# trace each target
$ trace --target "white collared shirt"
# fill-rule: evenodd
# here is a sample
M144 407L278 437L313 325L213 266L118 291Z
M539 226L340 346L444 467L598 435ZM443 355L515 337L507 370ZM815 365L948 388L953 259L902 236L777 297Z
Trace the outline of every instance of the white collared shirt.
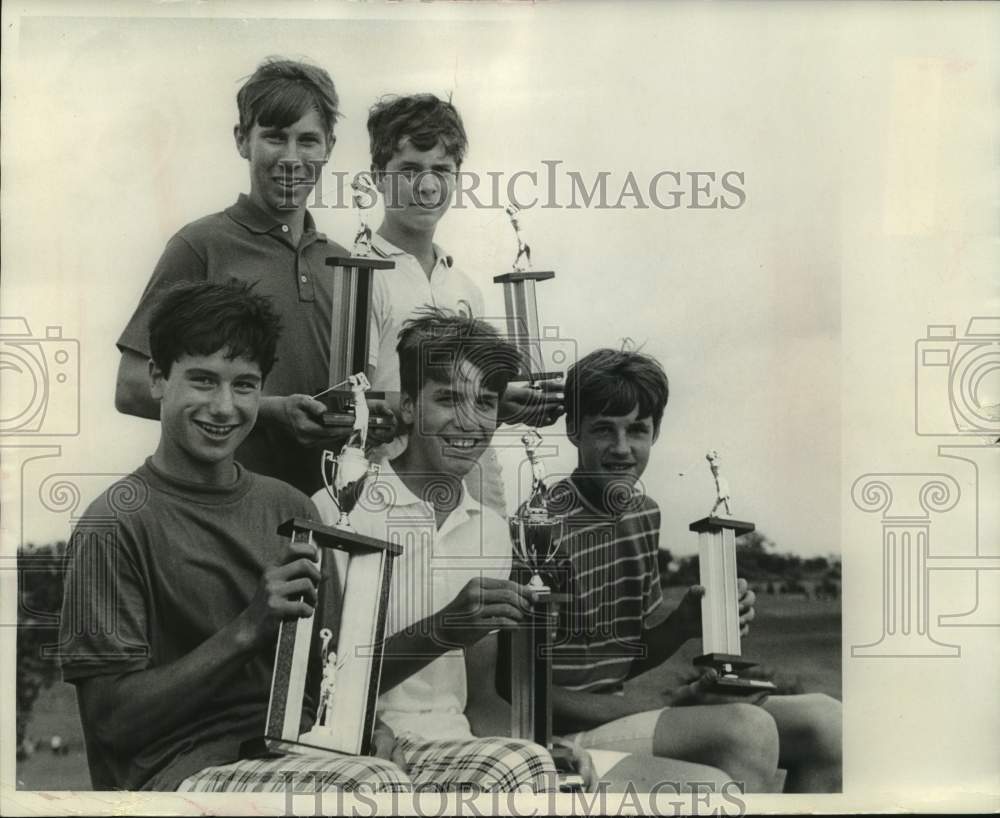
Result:
M484 317L483 296L478 286L466 275L457 269L439 246L434 245L435 265L428 277L416 257L390 243L378 233L372 236L372 246L376 254L395 262L395 269L375 270L370 327L370 364L376 369L372 384L372 390L398 392L400 387L399 362L396 350L399 332L404 322L415 316L421 307L428 305L459 311L474 317Z
M470 579L481 576L506 579L510 576L512 551L507 522L496 512L474 500L463 487L460 501L438 530L433 506L410 492L388 462L383 462L375 485L365 495L350 515L351 526L359 533L401 545L403 553L394 560L386 633L387 637L417 623L449 605ZM378 698L378 715L397 733L409 732L430 740L467 739L473 736L464 713L467 701L467 683L463 649L455 649L445 653ZM324 490L312 497L324 521L330 525L339 517L333 502Z

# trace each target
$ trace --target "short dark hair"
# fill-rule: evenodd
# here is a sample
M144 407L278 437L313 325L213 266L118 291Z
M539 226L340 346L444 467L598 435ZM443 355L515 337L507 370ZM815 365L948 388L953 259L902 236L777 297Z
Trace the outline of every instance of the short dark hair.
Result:
M240 89L237 95L240 132L245 136L256 123L266 127L285 128L295 123L311 110L316 110L321 117L328 141L332 138L335 124L339 116L339 98L332 79L325 69L307 63L278 57L269 57L261 63Z
M440 142L444 145L447 155L451 156L460 168L468 146L468 142L462 119L454 105L449 101L445 101L432 94L426 93L406 96L384 96L370 108L367 124L369 134L372 168L377 172L383 170L399 147L400 141L405 137L419 150L430 150Z
M274 365L281 324L269 298L252 292L253 285L235 279L223 283L205 282L177 284L164 293L153 312L150 323L150 357L167 378L173 365L182 355L210 355L225 349L227 359L243 357L258 363L265 378Z
M401 392L414 399L426 382L451 383L459 366L464 360L481 370L486 385L499 394L503 393L509 381L517 377L522 365L522 357L518 349L504 339L494 327L484 321L459 313L434 307L425 307L403 325L398 337L397 352L399 356Z
M638 406L638 418L652 417L655 432L658 432L669 394L668 378L659 362L649 355L634 351L625 351L603 348L590 353L571 366L565 383L566 415L569 428L578 430L584 417L599 415L621 416L629 414Z

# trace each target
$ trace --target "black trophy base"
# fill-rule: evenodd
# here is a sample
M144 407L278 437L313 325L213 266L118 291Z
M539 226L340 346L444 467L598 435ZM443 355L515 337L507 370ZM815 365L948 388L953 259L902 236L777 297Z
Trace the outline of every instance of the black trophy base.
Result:
M349 754L314 744L277 738L265 737L257 737L243 742L240 746L240 757L257 759L278 758L290 755L328 754L332 757L349 757Z
M718 679L708 688L711 692L732 696L749 696L777 691L776 685L767 680L748 678L741 675L741 671L754 667L758 663L738 655L715 653L710 653L694 658L693 664L700 667L712 667L719 673Z
M337 390L321 394L316 398L328 408L322 415L321 424L327 428L342 428L349 429L353 428L355 422L354 401L354 395L351 391ZM393 418L384 414L371 414L369 420L369 433L376 432L388 432L394 428L395 423ZM369 399L380 400L385 400L385 393L369 391L365 394Z

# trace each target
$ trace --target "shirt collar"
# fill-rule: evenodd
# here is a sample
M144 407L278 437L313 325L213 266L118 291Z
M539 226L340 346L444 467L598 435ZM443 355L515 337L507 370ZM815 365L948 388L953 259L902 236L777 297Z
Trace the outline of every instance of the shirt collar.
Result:
M386 490L384 496L393 508L420 506L426 509L433 515L434 510L432 504L420 498L412 492L392 466L387 458L379 463L379 474L376 482ZM474 514L480 514L482 510L481 504L472 497L463 480L461 484L462 496L459 502L449 515L441 530L454 527L448 523L457 515L463 519Z
M412 254L394 245L378 233L374 233L372 237L372 247L378 254L384 258L389 258L393 256L408 256L412 257ZM441 247L435 243L432 243L435 255L435 265L443 262L446 267L451 268L453 261L451 255L446 255Z
M273 216L254 204L248 195L241 193L234 205L227 209L227 213L232 219L252 232L260 234L267 233L280 227L282 223ZM303 226L304 234L312 232L316 234L317 239L325 242L326 236L315 229L315 222L310 212L306 210L304 216L304 222Z

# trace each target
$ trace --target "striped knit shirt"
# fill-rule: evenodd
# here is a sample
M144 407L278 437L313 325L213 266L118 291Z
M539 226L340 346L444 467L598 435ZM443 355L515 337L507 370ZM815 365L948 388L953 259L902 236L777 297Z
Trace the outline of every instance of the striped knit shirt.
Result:
M549 489L549 510L564 517L557 558L559 565L553 580L559 590L572 597L560 616L560 625L553 658L553 683L569 689L593 692L612 692L620 689L634 660L644 655L641 639L644 622L662 602L657 560L660 513L656 503L644 495L623 505L613 513L596 506L582 494L576 473Z

